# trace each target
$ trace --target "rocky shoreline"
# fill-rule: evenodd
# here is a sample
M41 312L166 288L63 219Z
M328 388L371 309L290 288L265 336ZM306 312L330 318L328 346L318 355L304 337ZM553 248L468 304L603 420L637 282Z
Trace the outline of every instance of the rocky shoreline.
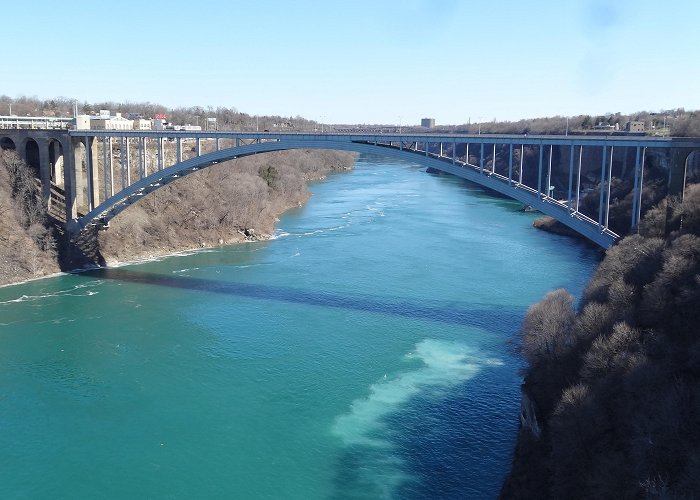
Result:
M307 183L323 180L330 173L352 169L356 157L355 153L320 150L292 150L242 158L218 164L189 176L145 197L111 221L109 228L87 238L90 250L74 248L75 242L62 241L60 235L48 251L42 251L30 238L31 229L21 229L19 219L5 217L0 227L0 286L8 286L67 272L73 272L103 266L119 266L230 245L271 239L280 214L289 209L302 206L311 195ZM10 190L2 190L0 194L0 208L12 202Z

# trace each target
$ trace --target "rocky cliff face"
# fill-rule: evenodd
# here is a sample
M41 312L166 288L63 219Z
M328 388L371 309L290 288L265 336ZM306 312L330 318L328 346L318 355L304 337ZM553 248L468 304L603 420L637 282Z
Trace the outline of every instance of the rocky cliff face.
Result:
M59 271L54 238L47 226L47 214L42 205L37 186L28 168L13 152L3 151L0 155L0 285L31 279Z

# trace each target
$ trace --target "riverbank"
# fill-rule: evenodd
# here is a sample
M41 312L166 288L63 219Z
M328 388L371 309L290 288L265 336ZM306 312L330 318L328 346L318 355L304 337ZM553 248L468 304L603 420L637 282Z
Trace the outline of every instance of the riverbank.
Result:
M600 248L594 243L564 224L549 216L545 215L533 221L533 227L539 230L563 236L571 237L588 244L596 248Z
M236 159L210 167L171 184L145 197L111 221L109 229L99 232L89 259L75 260L75 252L64 251L68 242L50 237L45 210L30 220L26 219L37 210L36 195L13 197L14 181L11 174L30 171L12 152L3 153L0 175L0 245L0 285L16 284L81 267L100 264L117 265L232 244L269 239L281 214L291 208L300 206L309 199L308 183L320 180L330 173L351 169L357 155L348 152L317 150L292 150ZM24 184L34 186L33 179L22 177Z
M309 199L308 183L323 179L329 172L349 170L356 159L353 153L333 151L292 150L251 156L218 164L167 186L138 202L111 221L109 229L98 234L99 250L106 264L111 265L123 262L155 258L176 253L252 241L270 239L280 215L291 208L301 206Z

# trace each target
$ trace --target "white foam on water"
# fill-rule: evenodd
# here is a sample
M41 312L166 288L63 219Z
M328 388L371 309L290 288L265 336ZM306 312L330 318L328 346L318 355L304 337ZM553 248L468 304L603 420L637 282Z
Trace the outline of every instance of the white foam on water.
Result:
M204 253L213 253L221 251L221 247L209 247L205 248L197 248L168 253L161 254L124 261L115 261L109 262L108 268L116 268L163 261L172 257L184 257ZM94 269L99 269L99 267L95 265Z
M270 238L270 240L274 240L286 237L291 235L291 234L282 230L276 230Z
M299 238L304 237L317 235L332 231L336 231L347 227L351 224L342 224L342 225L325 228L321 228L304 232L298 233L290 233L283 230L278 231L270 238L271 240L291 237L295 237Z
M198 267L195 267L191 268L186 268L178 270L173 270L172 273L175 274L185 273L191 271L201 269Z
M92 290L81 291L81 289L96 287L104 282L101 280L96 280L83 284L77 285L69 289L35 295L22 295L17 298L4 301L0 301L0 305L14 303L31 302L51 297L67 296L82 297L95 295L99 293L98 291Z
M471 378L477 374L484 365L492 365L494 360L481 357L474 350L463 344L430 339L425 339L417 345L415 351L407 354L406 359L419 359L423 365L416 370L381 379L369 387L369 396L353 401L349 413L339 416L333 425L333 433L341 438L346 445L358 444L376 446L385 446L389 444L378 433L384 426L382 419L399 408L421 391L455 385Z
M458 342L450 342L432 339L425 339L416 345L415 350L405 355L406 361L420 361L421 365L414 370L391 375L385 375L369 387L369 393L366 397L353 401L348 412L336 418L331 430L332 434L340 438L346 447L364 447L373 460L364 467L363 475L372 475L372 481L380 491L391 491L409 479L402 471L401 459L393 453L393 446L388 436L386 418L400 409L421 392L434 392L455 386L472 378L485 367L502 365L502 361L492 358L488 358L473 348Z

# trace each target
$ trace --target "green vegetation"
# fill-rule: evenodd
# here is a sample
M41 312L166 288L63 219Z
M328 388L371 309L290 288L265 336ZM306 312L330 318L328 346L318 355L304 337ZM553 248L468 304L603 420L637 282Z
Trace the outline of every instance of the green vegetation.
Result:
M627 237L609 251L587 287L577 309L574 298L564 290L554 290L530 308L522 326L522 353L527 363L523 391L534 405L538 426L522 426L511 474L502 491L503 498L690 498L700 490L700 364L700 198L700 183L687 187L684 202L669 208L673 226L681 228L665 238L667 207L663 204L649 211L637 235Z

